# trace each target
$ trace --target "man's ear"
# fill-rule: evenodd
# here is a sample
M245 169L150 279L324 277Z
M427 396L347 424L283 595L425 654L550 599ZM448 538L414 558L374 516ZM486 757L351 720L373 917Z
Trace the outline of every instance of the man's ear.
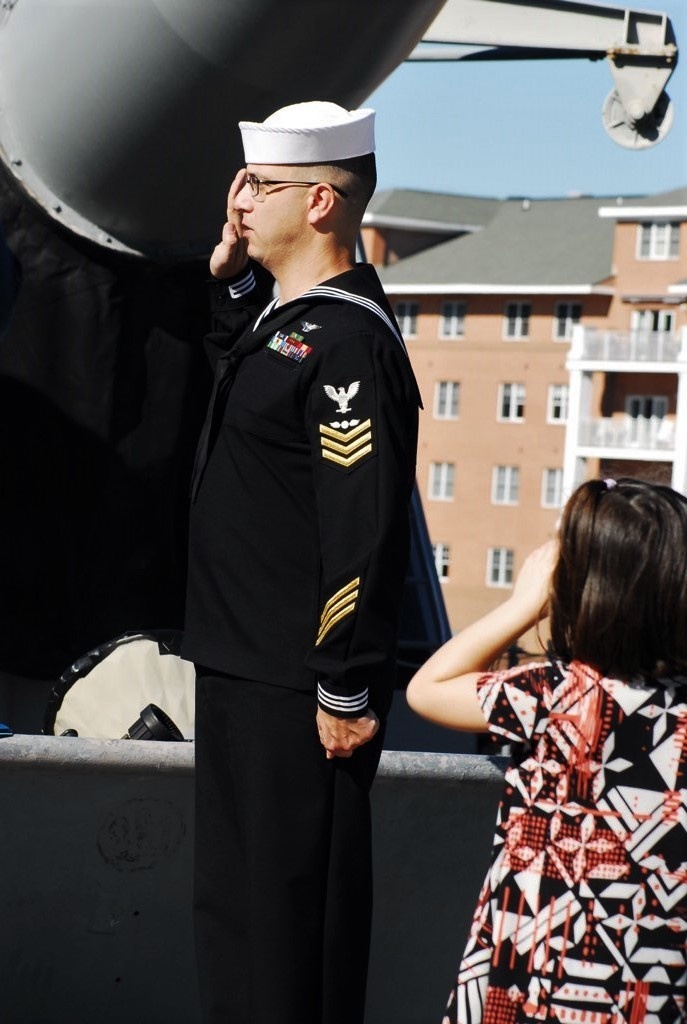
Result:
M336 201L336 198L332 187L326 183L320 183L310 189L308 196L308 219L310 223L315 224L321 221L331 213Z

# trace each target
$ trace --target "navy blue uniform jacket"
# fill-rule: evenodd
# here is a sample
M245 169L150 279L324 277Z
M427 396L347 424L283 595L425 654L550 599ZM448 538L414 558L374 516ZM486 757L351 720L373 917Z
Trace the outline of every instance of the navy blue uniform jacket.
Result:
M363 263L280 307L256 285L251 267L240 280L214 284L213 333L205 340L216 361L216 387L220 372L230 372L218 392L207 457L201 460L191 512L186 627L183 656L222 673L303 690L316 689L321 708L340 717L359 716L370 706L383 715L391 699L401 599L409 549L409 503L415 472L419 395L405 347L374 269Z

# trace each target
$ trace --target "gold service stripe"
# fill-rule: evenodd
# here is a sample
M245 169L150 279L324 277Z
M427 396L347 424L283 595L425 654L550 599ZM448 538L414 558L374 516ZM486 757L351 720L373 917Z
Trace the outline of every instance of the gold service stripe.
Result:
M346 605L337 613L330 616L326 625L322 624L316 640L316 646L320 644L329 631L343 618L353 613L355 609L356 605L357 592L355 591L354 598L350 604Z
M321 623L331 606L341 598L349 593L353 590L359 587L361 581L360 577L355 578L330 597L323 607L321 618Z
M337 622L354 611L359 593L360 576L351 581L329 598L322 611L316 645L320 643L323 638Z

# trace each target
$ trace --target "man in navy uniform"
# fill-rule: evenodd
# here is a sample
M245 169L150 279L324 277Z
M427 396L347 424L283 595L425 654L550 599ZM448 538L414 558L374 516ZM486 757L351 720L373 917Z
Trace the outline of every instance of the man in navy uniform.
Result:
M185 654L197 669L195 923L201 997L205 1022L230 1024L362 1024L371 922L370 790L381 752L384 722L392 697L401 598L409 547L409 501L414 480L419 396L403 341L374 269L354 261L361 218L375 187L374 113L317 101L284 107L263 122L240 122L246 163L230 186L226 224L210 262L214 299L212 332L205 340L215 368L214 386L193 474Z

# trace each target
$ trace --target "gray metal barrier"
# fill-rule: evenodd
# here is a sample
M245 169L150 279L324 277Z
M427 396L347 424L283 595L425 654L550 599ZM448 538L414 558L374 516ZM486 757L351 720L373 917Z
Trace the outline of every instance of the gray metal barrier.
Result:
M192 949L191 882L193 744L16 736L0 740L0 985L3 1024L193 1024L199 1020ZM374 791L376 896L367 1024L439 1024L485 868L502 780L503 761L478 755L385 752Z

